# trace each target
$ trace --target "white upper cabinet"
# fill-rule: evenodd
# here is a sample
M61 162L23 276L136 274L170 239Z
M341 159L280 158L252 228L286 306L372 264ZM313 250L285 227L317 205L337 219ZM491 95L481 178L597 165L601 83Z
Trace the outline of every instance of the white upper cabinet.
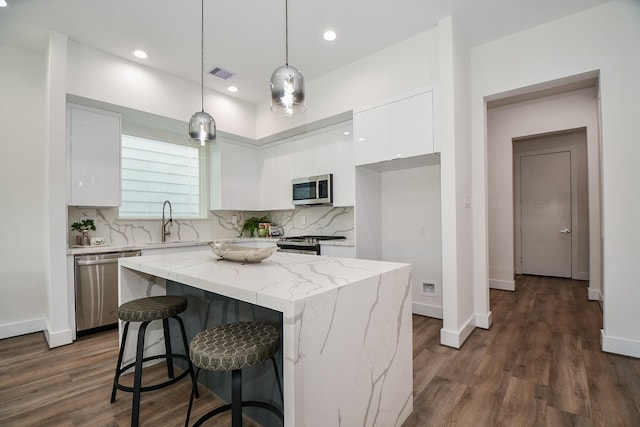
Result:
M294 159L293 163L294 165L293 178L300 178L314 175L313 162L313 138L309 136L293 140L293 153Z
M117 207L121 202L121 116L115 113L78 105L68 104L67 109L67 135L69 156L68 205L75 206Z
M293 175L293 142L286 142L280 144L260 149L258 153L258 161L260 170L258 182L259 192L259 206L260 210L268 210L293 209L292 203L291 182Z
M355 164L359 165L370 164L400 158L411 157L434 153L434 123L433 92L430 88L412 92L377 105L354 110L353 126L354 130Z
M352 121L307 134L303 137L299 137L293 140L294 150L294 169L293 178L300 178L328 174L333 174L333 206L354 206L354 171L353 152Z
M378 107L373 108L359 112L354 112L353 118L354 160L356 165L375 163L383 160L387 160L389 156L389 105L383 105Z
M219 137L216 142L209 145L210 165L210 210L259 210L258 180L258 154L255 148L238 144Z

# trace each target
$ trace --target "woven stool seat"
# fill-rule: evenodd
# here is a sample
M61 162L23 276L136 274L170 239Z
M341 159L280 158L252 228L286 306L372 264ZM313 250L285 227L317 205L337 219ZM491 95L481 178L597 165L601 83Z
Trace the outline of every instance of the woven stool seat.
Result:
M231 402L213 409L201 417L194 423L193 427L201 426L207 420L225 411L231 411L232 427L242 427L242 408L247 407L255 407L265 409L273 413L284 423L284 416L282 411L269 402L249 400L242 400L242 369L256 365L270 359L272 361L281 401L283 398L283 391L275 357L280 345L280 329L268 322L236 322L221 325L201 331L192 339L189 348L189 355L195 368L195 375L184 427L188 427L194 398L197 397L197 382L199 373L202 369L210 371L231 371Z
M190 345L190 357L194 366L211 371L224 371L240 369L258 364L271 358L278 351L280 335L278 329L268 322L238 322L222 325L202 331L193 338Z
M118 315L120 320L133 322L146 322L171 318L185 311L187 307L187 299L181 296L167 295L169 296L160 296L141 298L124 303L119 306Z

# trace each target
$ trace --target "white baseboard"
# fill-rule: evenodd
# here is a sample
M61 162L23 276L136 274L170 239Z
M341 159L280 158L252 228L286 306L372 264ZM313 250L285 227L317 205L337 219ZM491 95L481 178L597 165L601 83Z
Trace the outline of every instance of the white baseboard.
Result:
M440 332L441 344L447 346L459 349L466 340L468 338L475 328L474 322L472 321L476 318L472 315L458 331L452 331L442 328Z
M571 279L585 281L589 281L589 272L577 272L576 275Z
M34 319L10 324L0 325L0 339L9 338L22 335L43 331L45 328L45 319L42 318L38 319Z
M588 300L595 301L603 302L603 297L601 291L599 290L588 287Z
M515 291L515 280L505 280L489 279L489 288L494 289L510 291Z
M640 341L637 341L613 337L605 335L604 330L601 329L601 346L603 351L638 358L640 358Z
M436 306L422 303L418 302L412 302L412 310L413 314L417 314L419 315L441 319L443 318L443 308L440 306Z
M484 329L489 329L492 324L492 313L490 310L488 314L476 314L475 317L475 326Z
M49 348L53 348L73 343L73 331L70 329L59 331L51 332L50 326L44 329L45 338L46 338Z

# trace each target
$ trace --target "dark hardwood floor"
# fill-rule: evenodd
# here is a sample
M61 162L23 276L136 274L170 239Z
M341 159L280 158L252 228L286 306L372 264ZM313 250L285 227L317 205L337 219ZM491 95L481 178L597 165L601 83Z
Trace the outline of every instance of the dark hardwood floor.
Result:
M604 353L598 348L602 316L598 303L587 300L586 282L525 276L518 279L517 292L490 291L494 325L488 330L477 329L459 351L439 345L439 337L442 321L414 315L414 412L403 426L640 426L640 360ZM131 395L120 391L114 404L108 403L117 351L117 332L108 331L81 338L75 344L49 350L41 333L0 340L0 426L129 426ZM183 426L190 389L189 380L184 380L171 387L143 394L140 416L144 426ZM221 402L209 394L200 398L192 416L197 417ZM156 381L166 373L161 365L145 370L145 380ZM224 415L210 421L210 426L230 426L229 416Z

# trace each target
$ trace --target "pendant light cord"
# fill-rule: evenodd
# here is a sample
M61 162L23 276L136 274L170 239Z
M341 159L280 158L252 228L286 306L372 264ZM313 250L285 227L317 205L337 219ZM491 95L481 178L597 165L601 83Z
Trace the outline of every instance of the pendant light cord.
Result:
M287 68L288 66L288 0L285 0L285 64Z
M204 0L202 0L201 3L201 107L203 113L204 111L204 34L203 36L204 29Z

